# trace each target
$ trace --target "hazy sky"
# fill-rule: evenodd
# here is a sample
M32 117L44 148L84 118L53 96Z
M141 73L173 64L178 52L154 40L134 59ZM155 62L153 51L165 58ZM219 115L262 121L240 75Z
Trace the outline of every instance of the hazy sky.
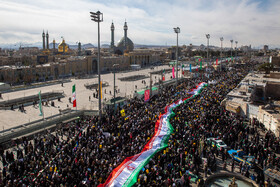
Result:
M89 12L100 10L104 15L104 22L101 23L101 43L110 43L110 28L112 19L115 25L115 44L123 35L123 25L126 18L128 26L128 36L134 43L141 44L176 45L176 35L172 29L177 26L181 28L181 32L179 35L179 44L196 44L194 45L206 44L206 33L211 34L210 45L220 45L219 37L224 36L224 46L230 46L230 39L237 40L239 45L245 45L260 46L264 44L279 46L280 38L280 0L0 0L0 44L20 42L25 43L33 43L42 41L41 36L43 30L48 30L50 36L50 40L56 39L57 43L61 41L61 36L64 37L67 43L75 43L80 40L83 43L97 43L97 23L90 20Z

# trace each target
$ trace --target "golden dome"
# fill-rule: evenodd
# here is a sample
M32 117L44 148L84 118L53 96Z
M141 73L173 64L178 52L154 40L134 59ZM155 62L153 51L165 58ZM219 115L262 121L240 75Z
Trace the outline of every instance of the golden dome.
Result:
M64 37L62 41L58 46L58 52L63 52L61 53L68 52L68 46L65 42Z

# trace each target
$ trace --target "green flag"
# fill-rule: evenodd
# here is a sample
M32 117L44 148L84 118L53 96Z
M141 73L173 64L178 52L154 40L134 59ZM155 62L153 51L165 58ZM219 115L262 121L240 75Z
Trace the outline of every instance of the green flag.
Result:
M39 116L42 116L43 115L42 108L42 104L41 95L41 91L39 91L39 109L40 113Z
M200 63L200 70L202 70L202 61L203 60L199 59Z

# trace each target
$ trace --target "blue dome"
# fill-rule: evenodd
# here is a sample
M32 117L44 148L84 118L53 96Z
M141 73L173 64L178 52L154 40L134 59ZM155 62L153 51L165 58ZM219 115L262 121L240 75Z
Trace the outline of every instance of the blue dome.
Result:
M119 41L117 45L117 48L124 50L122 51L126 50L125 45L125 39L123 36ZM132 41L127 37L127 43L128 49L129 51L133 51L134 47L134 45Z

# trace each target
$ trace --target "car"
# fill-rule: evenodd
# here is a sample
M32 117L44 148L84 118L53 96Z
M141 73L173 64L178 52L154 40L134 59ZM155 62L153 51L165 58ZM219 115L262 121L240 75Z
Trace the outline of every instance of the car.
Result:
M239 162L244 162L251 167L253 167L253 165L255 162L255 157L253 156L246 156L244 151L242 149L238 150L236 150L232 149L228 151L228 154L235 160Z
M207 138L207 143L213 146L213 147L217 147L220 151L223 147L223 149L228 149L228 146L221 140L217 138Z

